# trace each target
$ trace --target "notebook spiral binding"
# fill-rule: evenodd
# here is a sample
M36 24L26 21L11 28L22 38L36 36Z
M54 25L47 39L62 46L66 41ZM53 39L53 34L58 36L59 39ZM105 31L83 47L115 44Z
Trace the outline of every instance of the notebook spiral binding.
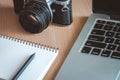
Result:
M17 42L23 44L24 44L38 48L50 51L57 53L58 52L58 48L52 47L45 45L33 42L25 40L12 37L6 35L0 34L0 37L4 39L6 39Z

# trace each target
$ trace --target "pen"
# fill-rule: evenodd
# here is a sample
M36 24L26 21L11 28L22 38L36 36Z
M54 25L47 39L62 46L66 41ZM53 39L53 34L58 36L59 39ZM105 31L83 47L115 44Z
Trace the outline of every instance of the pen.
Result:
M13 78L12 80L17 80L19 77L27 67L31 62L34 58L35 57L35 53L33 53L23 65Z

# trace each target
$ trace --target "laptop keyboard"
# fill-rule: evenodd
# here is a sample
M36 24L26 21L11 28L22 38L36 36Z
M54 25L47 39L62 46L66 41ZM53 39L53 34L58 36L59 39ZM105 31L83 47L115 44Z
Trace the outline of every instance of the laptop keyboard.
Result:
M83 53L94 55L98 55L100 56L113 58L118 59L120 59L120 23L115 22L111 21L103 20L97 20L95 23L94 27L89 36L84 46L81 51Z

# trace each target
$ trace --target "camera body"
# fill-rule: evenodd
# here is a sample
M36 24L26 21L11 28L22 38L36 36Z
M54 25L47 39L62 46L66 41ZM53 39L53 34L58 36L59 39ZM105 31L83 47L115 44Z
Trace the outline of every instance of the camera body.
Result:
M19 21L23 28L27 31L33 33L37 33L41 32L48 27L48 26L51 22L63 25L67 25L71 24L73 20L72 15L72 1L70 0L13 0L14 5L14 9L16 13L17 13L19 17Z

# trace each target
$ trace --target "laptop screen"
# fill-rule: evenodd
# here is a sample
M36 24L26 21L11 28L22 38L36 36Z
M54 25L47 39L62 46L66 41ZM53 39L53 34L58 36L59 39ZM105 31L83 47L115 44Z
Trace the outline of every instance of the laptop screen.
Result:
M120 15L120 0L93 0L93 12L105 13L103 14L107 13L105 14L110 14L115 15L113 14Z

